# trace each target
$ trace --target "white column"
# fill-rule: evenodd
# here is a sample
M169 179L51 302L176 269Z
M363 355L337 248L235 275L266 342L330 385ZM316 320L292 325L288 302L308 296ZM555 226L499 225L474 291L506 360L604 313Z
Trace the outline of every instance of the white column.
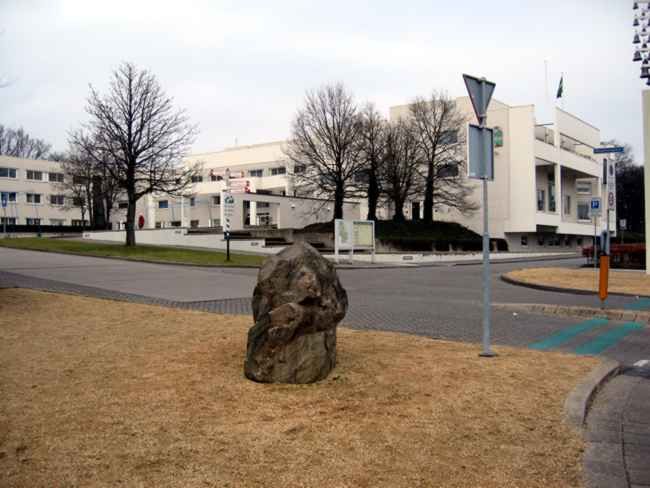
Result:
M563 202L562 187L561 168L562 170L561 164L557 163L555 166L554 178L555 188L556 212L562 220L563 214Z
M257 225L257 202L255 201L250 201L249 204L250 205L249 209L250 225L254 226Z
M145 227L149 229L155 229L156 211L155 204L156 206L156 201L150 193L145 196L145 206L146 216Z
M643 95L643 131L644 161L645 199L645 267L646 273L650 275L650 90L644 90Z

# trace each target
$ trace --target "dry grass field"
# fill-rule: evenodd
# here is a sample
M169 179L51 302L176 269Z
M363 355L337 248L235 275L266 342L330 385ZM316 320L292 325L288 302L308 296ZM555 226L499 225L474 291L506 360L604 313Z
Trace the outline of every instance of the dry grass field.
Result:
M516 280L531 284L572 289L577 289L596 292L598 288L598 272L591 268L529 268L510 272L506 276ZM609 270L609 292L624 293L642 296L650 296L650 275L640 272Z
M597 363L597 359L500 347L498 359L478 359L479 347L397 334L339 329L339 364L331 376L319 384L298 386L254 384L243 377L243 363L249 317L216 315L25 290L0 289L0 486L4 487L326 487L331 488L376 487L397 488L432 487L581 487L580 457L583 446L580 435L562 423L563 400L572 388Z

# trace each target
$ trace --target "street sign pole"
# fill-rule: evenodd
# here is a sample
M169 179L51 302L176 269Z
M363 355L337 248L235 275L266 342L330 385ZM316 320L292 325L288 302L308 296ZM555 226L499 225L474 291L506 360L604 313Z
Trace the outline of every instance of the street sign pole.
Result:
M495 87L494 83L488 81L484 78L478 78L467 75L463 75L466 86L479 123L480 137L479 136L480 158L473 172L471 168L474 155L470 154L470 176L482 179L483 199L483 326L483 347L480 357L492 357L496 356L491 347L491 282L490 259L490 243L488 209L488 180L494 179L493 158L493 132L486 128L487 114L487 109ZM470 153L477 147L470 145Z
M7 236L7 232L6 228L7 224L7 213L6 209L8 204L8 194L4 193L0 195L1 206L2 204L4 218L3 223L3 237L6 238Z

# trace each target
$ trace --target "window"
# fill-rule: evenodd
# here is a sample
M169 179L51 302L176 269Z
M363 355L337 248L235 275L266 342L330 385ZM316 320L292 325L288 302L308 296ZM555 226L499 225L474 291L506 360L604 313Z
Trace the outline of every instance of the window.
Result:
M42 181L43 179L43 173L42 171L28 170L26 172L26 178L29 180Z
M125 202L123 201L118 203L118 209L128 209L128 202Z
M71 221L71 225L77 227L84 227L88 225L88 221L86 220L82 220L74 219Z
M73 197L73 206L78 207L83 207L85 203L83 198L79 197Z
M27 203L38 204L42 203L41 202L41 195L39 194L27 193L26 195L26 199Z
M191 220L190 223L190 227L193 228L198 228L199 226L199 220Z
M220 175L216 175L212 173L211 173L210 177L212 182L217 181L222 181L223 179L224 178Z
M41 223L41 219L39 218L26 218L26 224L29 225L40 225Z
M296 165L294 168L294 173L296 174L300 174L305 173L306 169L306 165L300 164L301 165Z
M16 218L14 217L9 217L7 218L3 217L0 219L0 223L3 224L12 225L16 225Z
M158 202L158 208L161 209L165 209L169 208L169 202L166 200L162 200Z
M87 179L84 177L76 175L74 175L73 178L73 184L76 185L83 185L85 184Z
M263 175L263 169L255 169L249 171L249 176L252 177L262 177Z
M220 195L217 195L212 197L212 201L213 205L220 205Z
M556 207L555 188L555 184L554 180L549 180L548 185L549 207L549 212L556 212Z
M14 192L1 192L1 198L6 198L8 202L16 202L16 193Z
M171 221L170 223L170 227L181 227L181 221Z
M65 221L62 219L49 219L50 225L56 226L60 226L64 225Z
M442 178L457 177L459 176L459 165L454 163L449 163L440 167L437 172L437 176Z
M569 236L565 236L565 246L567 247L571 247L571 237Z
M442 144L454 144L458 142L458 138L457 131L453 129L449 130L446 130L440 133L439 142Z
M60 206L64 205L64 201L65 199L64 195L50 195L50 204Z
M221 223L220 219L211 219L210 224L211 227L220 227Z
M155 228L158 229L164 228L163 227L163 223L159 221L158 220L155 224Z
M571 196L569 195L565 195L564 204L564 214L567 215L571 215Z
M364 184L368 184L370 179L370 176L368 170L361 170L355 174L354 177L354 182L357 183Z
M191 178L191 182L194 183L199 183L203 181L203 177L200 175L193 175Z
M64 181L64 175L65 174L61 173L50 172L49 174L49 178L48 178L50 182L54 182L63 183Z
M580 236L576 241L577 245L581 247L583 244L583 240Z
M270 206L270 202L257 202L257 209L265 208L269 208Z
M537 190L537 210L540 211L544 211L545 209L545 191L543 190Z
M577 214L578 220L590 220L589 211L590 204L586 201L580 201L582 202L578 202L577 210Z
M189 202L190 200L190 206L193 207L196 205L196 198L194 197L190 197Z
M11 178L15 179L16 177L16 169L14 168L0 167L0 178Z
M521 245L524 247L528 246L528 236L526 235L522 235L521 238Z
M544 235L540 234L538 234L537 239L538 245L543 247L545 243L545 239Z
M592 183L589 181L576 181L576 193L580 194L584 194L591 195L592 191Z
M276 168L271 168L271 175L273 176L278 175L282 175L286 174L286 167L274 167Z

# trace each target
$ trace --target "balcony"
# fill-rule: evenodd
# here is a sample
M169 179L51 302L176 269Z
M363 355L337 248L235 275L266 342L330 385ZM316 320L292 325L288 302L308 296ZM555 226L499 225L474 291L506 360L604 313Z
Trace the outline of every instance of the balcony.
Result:
M540 141L550 145L554 145L555 134L553 130L543 125L536 125L535 128L535 138Z

